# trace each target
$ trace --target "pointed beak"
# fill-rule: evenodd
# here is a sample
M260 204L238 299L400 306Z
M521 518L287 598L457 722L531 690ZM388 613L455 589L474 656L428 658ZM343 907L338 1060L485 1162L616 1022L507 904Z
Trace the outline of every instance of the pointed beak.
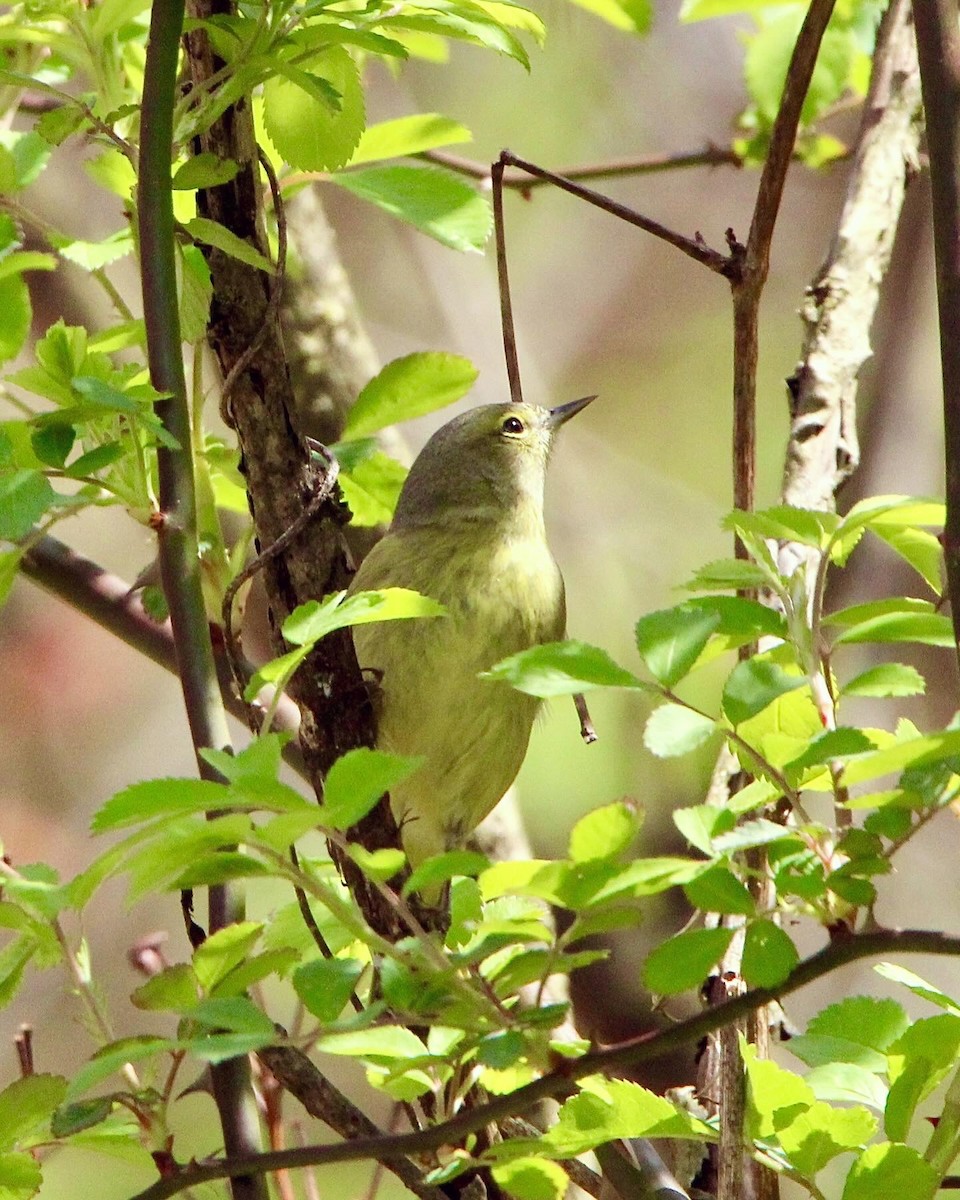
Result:
M552 431L556 429L591 403L598 396L592 395L553 408L549 411L548 424Z

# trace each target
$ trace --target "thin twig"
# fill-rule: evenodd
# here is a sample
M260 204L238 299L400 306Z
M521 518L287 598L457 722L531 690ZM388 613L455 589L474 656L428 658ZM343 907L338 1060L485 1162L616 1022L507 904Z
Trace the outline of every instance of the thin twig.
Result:
M313 521L321 508L333 496L340 465L323 447L313 443L326 458L326 469L318 484L315 480L313 494L305 507L291 524L278 538L240 570L225 590L221 608L226 653L237 684L242 693L244 685L243 654L238 633L233 624L233 605L239 589L268 563L284 553L309 524Z
M503 150L498 161L504 165L512 165L535 177L552 183L559 188L665 241L710 270L725 277L730 277L737 265L729 257L708 247L699 235L692 239L669 229L658 222L643 216L629 207L556 173L549 171Z
M503 186L504 163L502 156L490 168L499 296L501 312L501 326L506 368L509 383L511 402L522 403L522 388L510 290L503 207Z
M727 165L739 168L743 165L742 157L729 147L722 147L710 143L700 151L618 158L596 163L571 165L557 169L557 174L568 180L581 180L639 176L704 166L711 167ZM417 157L467 177L483 182L491 181L492 169L484 164L440 150L428 150L420 153ZM524 171L520 169L503 173L502 187L524 193L553 182L543 177L532 178Z

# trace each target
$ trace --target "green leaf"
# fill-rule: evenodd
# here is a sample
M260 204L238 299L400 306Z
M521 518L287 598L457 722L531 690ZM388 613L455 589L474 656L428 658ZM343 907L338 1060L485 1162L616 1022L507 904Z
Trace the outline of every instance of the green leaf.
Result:
M237 966L245 959L259 939L263 931L263 924L255 922L240 922L225 927L209 935L194 952L193 967L201 987L208 993Z
M218 996L204 999L192 1007L185 1015L191 1020L219 1033L223 1031L247 1036L255 1040L258 1045L264 1045L276 1040L278 1036L273 1021L245 996ZM218 1059L221 1055L218 1047L215 1051ZM197 1047L202 1054L204 1048Z
M847 761L843 766L843 781L848 785L868 781L907 768L916 768L950 760L960 753L960 732L953 731L923 736L912 736L881 749Z
M806 685L806 677L794 674L789 674L776 663L762 657L754 657L737 664L726 681L723 691L722 710L734 727L758 714L779 697Z
M715 1134L707 1125L675 1106L668 1100L636 1084L621 1080L592 1079L581 1083L583 1090L561 1106L555 1123L540 1140L551 1154L560 1157L575 1157L606 1142L623 1138L647 1137L714 1138Z
M62 1102L66 1093L67 1083L63 1077L50 1074L34 1074L15 1080L0 1092L0 1151L26 1149L48 1138L52 1114Z
M888 1070L891 1086L885 1110L885 1129L889 1136L902 1140L906 1137L918 1103L933 1090L949 1071L955 1069L957 1056L960 1051L960 1017L952 1013L944 1013L914 1022L887 1050Z
M741 1048L747 1080L747 1119L748 1137L767 1138L788 1127L815 1103L814 1094L805 1080L770 1060L758 1058L755 1047L741 1040Z
M617 665L603 650L578 641L570 640L536 646L503 660L480 677L505 681L521 692L542 698L579 693L602 687L624 687L650 691L651 687Z
M396 166L364 168L333 176L332 182L408 223L441 243L455 250L481 252L492 230L492 213L488 199L457 176L440 168L397 165Z
M193 1007L199 1000L197 976L189 964L177 964L163 970L151 977L131 994L131 1001L135 1007L145 1010L180 1011Z
M749 38L744 66L745 78L749 92L766 124L771 125L778 110L788 67L802 20L802 13L795 9L775 15L765 15L759 32ZM852 64L853 44L849 31L830 27L822 39L817 61L802 109L801 122L808 125L841 96L846 86Z
M666 758L679 756L690 752L705 743L717 729L716 722L710 717L679 704L667 703L657 708L651 713L644 730L643 740L645 747L658 757Z
M37 251L16 251L7 253L0 259L0 280L5 279L9 276L21 274L26 271L39 270L51 271L56 269L57 261L54 255Z
M267 80L263 87L264 107L264 125L271 141L284 160L297 169L307 171L325 171L337 169L347 163L357 148L365 123L364 96L356 63L344 46L330 45L308 61L310 72L284 67L284 74ZM330 97L320 94L324 83L339 100L339 108L331 108Z
M489 867L489 859L484 855L470 850L453 850L431 857L417 867L403 885L402 894L406 896L413 892L434 888L457 876L474 876Z
M29 1200L39 1191L42 1181L40 1164L28 1153L27 1152L0 1153L0 1197L4 1200Z
M490 1168L493 1179L511 1196L519 1200L561 1200L566 1193L569 1182L566 1172L559 1164L543 1158L522 1157L494 1164Z
M372 1063L391 1064L397 1060L420 1059L428 1056L427 1048L421 1040L412 1030L396 1025L383 1025L377 1027L329 1034L320 1037L315 1044L319 1051L342 1056L360 1058Z
M309 1012L325 1023L331 1023L337 1019L349 1001L365 968L365 964L358 959L337 957L316 959L297 968L292 977L293 984L298 996Z
M396 15L391 15L380 21L380 28L392 33L394 29L411 29L458 39L489 48L513 58L529 70L529 58L521 42L509 32L504 23L486 14L484 8L504 10L507 5L460 4L446 0L418 0L417 5L404 8Z
M402 850L387 848L371 852L354 842L350 847L351 858L369 878L381 882L388 882L402 870L406 862L406 858Z
M902 1007L893 1000L864 996L852 996L828 1007L811 1019L804 1034L790 1039L790 1051L811 1067L834 1063L850 1063L878 1073L885 1073L887 1065L886 1050L908 1027L909 1021Z
M874 1073L856 1065L844 1063L831 1063L813 1069L806 1075L806 1080L817 1099L835 1103L862 1103L882 1114L886 1103L887 1089L883 1081Z
M217 186L231 181L237 175L239 168L235 161L221 158L210 152L202 152L189 158L177 168L172 181L173 190L193 190Z
M0 280L0 363L5 362L15 357L23 347L30 330L32 319L32 307L28 288L22 276L17 273Z
M617 802L588 813L577 822L571 833L569 844L569 857L575 862L584 862L617 858L631 846L640 828L640 814L635 806L622 802Z
M805 768L822 765L830 762L871 751L876 749L875 743L858 728L841 727L836 729L828 730L813 739L802 754L790 760L787 766L792 774L799 775Z
M272 263L253 246L216 221L201 217L196 217L185 223L185 228L195 241L213 246L229 256L272 275L275 269Z
M295 645L311 645L335 629L378 621L443 616L447 611L438 602L409 589L401 588L385 588L380 590L357 593L349 597L343 592L319 601L310 601L297 607L282 625L282 632L287 641Z
M421 766L422 758L394 755L366 748L359 748L347 752L334 762L327 775L324 788L324 802L318 813L318 823L338 829L348 829L369 812L383 795Z
M944 590L943 571L943 548L939 538L928 531L912 528L897 528L887 529L880 527L873 530L922 577L932 591L939 595Z
M864 1108L837 1109L818 1100L786 1128L779 1131L778 1140L794 1169L810 1179L839 1153L860 1148L874 1136L877 1128L877 1119Z
M651 0L572 0L575 4L619 29L640 35L648 33L652 22L653 10Z
M58 241L58 249L63 257L88 271L94 271L120 260L133 252L134 244L132 232L128 226L96 241L78 239Z
M853 1164L847 1177L841 1200L888 1200L896 1196L908 1197L912 1200L933 1200L939 1185L939 1174L911 1147L896 1143L886 1142L868 1147Z
M684 891L691 904L702 912L729 914L753 915L757 906L748 889L727 867L715 865L684 885Z
M840 519L832 513L783 505L752 512L735 510L722 521L723 528L744 537L752 534L755 538L794 542L820 549L825 547L830 536L839 524Z
M57 501L57 495L44 475L40 471L24 470L0 473L0 538L16 541L26 536L37 522Z
M436 352L420 352L395 359L367 384L348 413L343 438L354 438L373 434L388 426L432 412L459 400L470 390L478 375L477 370L469 360L459 355Z
M683 0L679 16L680 21L684 23L692 23L703 20L740 13L753 13L770 7L770 0Z
M229 801L229 793L224 786L210 781L194 779L146 780L119 791L99 809L91 821L91 832L100 833L144 822L158 817L210 811L226 807Z
M949 648L955 646L951 618L935 611L927 612L893 612L873 617L842 629L835 639L835 644L888 643L911 642ZM841 614L834 614L834 621Z
M649 614L638 621L635 630L635 638L640 655L655 678L666 687L671 688L689 672L700 656L711 636L720 624L720 614L700 606L688 604Z
M362 163L397 157L413 155L442 146L472 141L472 135L466 127L455 121L435 113L418 114L382 122L366 128L350 161L351 166Z
M351 509L351 525L366 527L389 523L392 519L401 490L408 473L404 466L379 450L375 450L347 470L341 468L338 481L346 501Z
M688 590L702 590L706 591L747 589L766 586L770 581L770 574L755 563L737 559L721 559L709 563L697 570L689 583L683 586Z
M62 468L76 440L76 429L66 422L54 421L34 429L31 438L31 445L38 459L45 464L57 468Z
M736 822L735 814L727 807L722 808L712 804L702 804L681 809L674 810L672 817L677 828L690 844L707 856L713 856L713 838L719 834L732 830Z
M751 921L746 930L741 968L743 977L750 986L763 988L774 987L784 981L799 962L799 955L793 942L780 926L770 919L764 918Z
M700 987L727 950L733 935L733 930L717 928L689 930L674 936L661 944L648 956L643 969L644 985L657 995L669 995Z
M98 1125L105 1121L114 1109L115 1102L112 1096L104 1096L89 1100L61 1106L54 1115L51 1122L51 1134L57 1138L65 1138Z
M938 988L907 969L897 964L883 962L876 965L873 969L884 978L904 986L916 995L948 1011L960 1014L960 1004Z
M916 668L904 663L885 663L865 670L841 688L842 696L855 696L877 698L900 697L924 694L926 687L925 680Z

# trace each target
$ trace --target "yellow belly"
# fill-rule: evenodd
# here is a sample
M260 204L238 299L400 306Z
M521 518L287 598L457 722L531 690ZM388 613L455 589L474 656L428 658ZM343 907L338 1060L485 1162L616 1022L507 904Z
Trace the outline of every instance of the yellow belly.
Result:
M367 557L350 591L389 586L414 587L445 604L449 616L437 619L394 621L355 627L354 638L361 667L382 673L377 746L393 753L424 756L425 764L391 794L392 807L401 825L405 850L413 864L459 843L490 812L514 780L524 758L539 702L501 683L479 679L478 674L509 654L564 636L565 617L562 580L543 538L496 543L496 548L468 544L436 561L429 534L420 531L389 535Z

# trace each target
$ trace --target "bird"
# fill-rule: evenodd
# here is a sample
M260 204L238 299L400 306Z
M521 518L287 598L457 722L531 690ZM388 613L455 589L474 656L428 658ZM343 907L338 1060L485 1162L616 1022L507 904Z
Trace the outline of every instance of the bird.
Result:
M396 586L416 590L445 606L445 617L355 625L353 635L359 666L376 680L377 748L394 754L423 757L421 765L391 790L391 804L410 866L459 846L505 795L522 765L540 700L479 676L500 660L533 646L562 639L566 631L565 589L561 572L548 546L544 520L544 491L549 456L559 428L596 398L592 395L550 409L519 402L480 405L453 418L434 433L416 458L403 485L389 530L367 555L349 586L350 594Z

